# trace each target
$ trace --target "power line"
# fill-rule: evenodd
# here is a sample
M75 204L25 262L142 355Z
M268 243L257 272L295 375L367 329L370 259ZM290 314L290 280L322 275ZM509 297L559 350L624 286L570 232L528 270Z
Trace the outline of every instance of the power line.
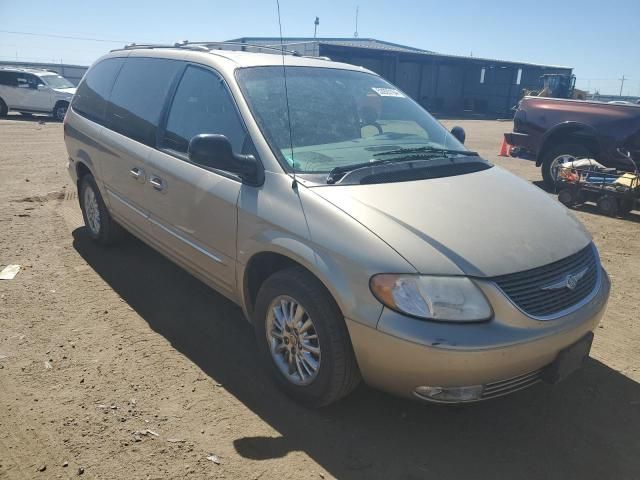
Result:
M125 44L132 42L128 40L114 40L102 39L86 37L82 37L63 35L51 34L47 34L28 32L12 31L4 30L0 30L0 33L23 35L54 38L68 39L90 41L108 43L112 43Z

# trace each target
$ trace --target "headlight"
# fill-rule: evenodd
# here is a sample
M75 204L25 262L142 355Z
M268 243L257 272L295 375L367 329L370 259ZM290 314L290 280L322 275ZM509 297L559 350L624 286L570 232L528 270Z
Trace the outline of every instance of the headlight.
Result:
M412 316L431 320L464 322L481 321L489 319L492 315L492 309L482 292L467 277L448 277L390 274L380 274L372 277L370 281L371 290L378 300L386 306L396 311Z

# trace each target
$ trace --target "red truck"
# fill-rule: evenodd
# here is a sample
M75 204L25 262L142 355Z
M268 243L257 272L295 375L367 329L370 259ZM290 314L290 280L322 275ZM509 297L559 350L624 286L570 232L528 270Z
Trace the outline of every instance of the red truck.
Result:
M545 184L549 189L554 188L558 169L562 163L580 158L594 158L604 166L630 171L635 170L626 154L629 153L636 164L640 165L640 105L625 105L591 101L534 97L524 97L519 104L514 117L513 132L505 133L506 142L515 147L513 156L536 160L536 166L540 166Z

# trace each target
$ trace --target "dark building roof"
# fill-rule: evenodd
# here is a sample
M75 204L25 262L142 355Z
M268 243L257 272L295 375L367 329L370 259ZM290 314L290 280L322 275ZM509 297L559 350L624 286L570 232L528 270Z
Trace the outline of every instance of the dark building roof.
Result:
M318 43L351 47L391 51L418 53L436 53L426 50L417 48L376 39L370 38L329 37L320 37L316 38L310 37L285 37L281 40L288 44ZM279 46L280 42L280 37L242 37L237 39L229 40L230 42L247 43L255 43L273 42L273 45Z
M463 60L466 59L480 62L526 66L543 67L557 69L572 69L572 67L516 61L485 58L460 55L444 54L433 51L394 43L376 39L370 38L328 37L285 37L281 40L290 46L319 44L324 45L342 47L413 54L418 54ZM228 41L242 43L267 44L280 47L280 37L241 37Z

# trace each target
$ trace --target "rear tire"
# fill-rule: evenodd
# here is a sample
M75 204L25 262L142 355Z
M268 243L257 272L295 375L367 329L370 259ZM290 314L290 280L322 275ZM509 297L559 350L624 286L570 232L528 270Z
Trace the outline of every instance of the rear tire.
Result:
M350 393L360 382L360 375L344 318L333 298L322 284L312 275L300 266L277 271L263 283L257 296L253 322L261 358L275 381L284 392L298 402L310 407L320 407L333 403ZM311 349L315 353L308 357L310 364L303 359L298 367L296 360L301 355L311 355ZM310 331L314 340L307 340L303 337ZM287 314L289 303L296 303ZM313 342L307 351L305 342ZM299 318L297 314L301 307L303 312ZM309 320L312 325L303 330Z
M2 118L7 116L8 112L8 108L5 102L0 98L0 117Z
M570 144L566 143L553 147L544 153L541 168L544 182L547 189L553 191L556 187L557 171L560 164L582 158L589 158L592 154L587 148L579 144Z
M118 242L122 238L124 231L120 225L113 220L108 211L100 193L94 178L91 174L84 175L80 182L79 192L80 204L85 225L92 240L103 245L111 245Z

